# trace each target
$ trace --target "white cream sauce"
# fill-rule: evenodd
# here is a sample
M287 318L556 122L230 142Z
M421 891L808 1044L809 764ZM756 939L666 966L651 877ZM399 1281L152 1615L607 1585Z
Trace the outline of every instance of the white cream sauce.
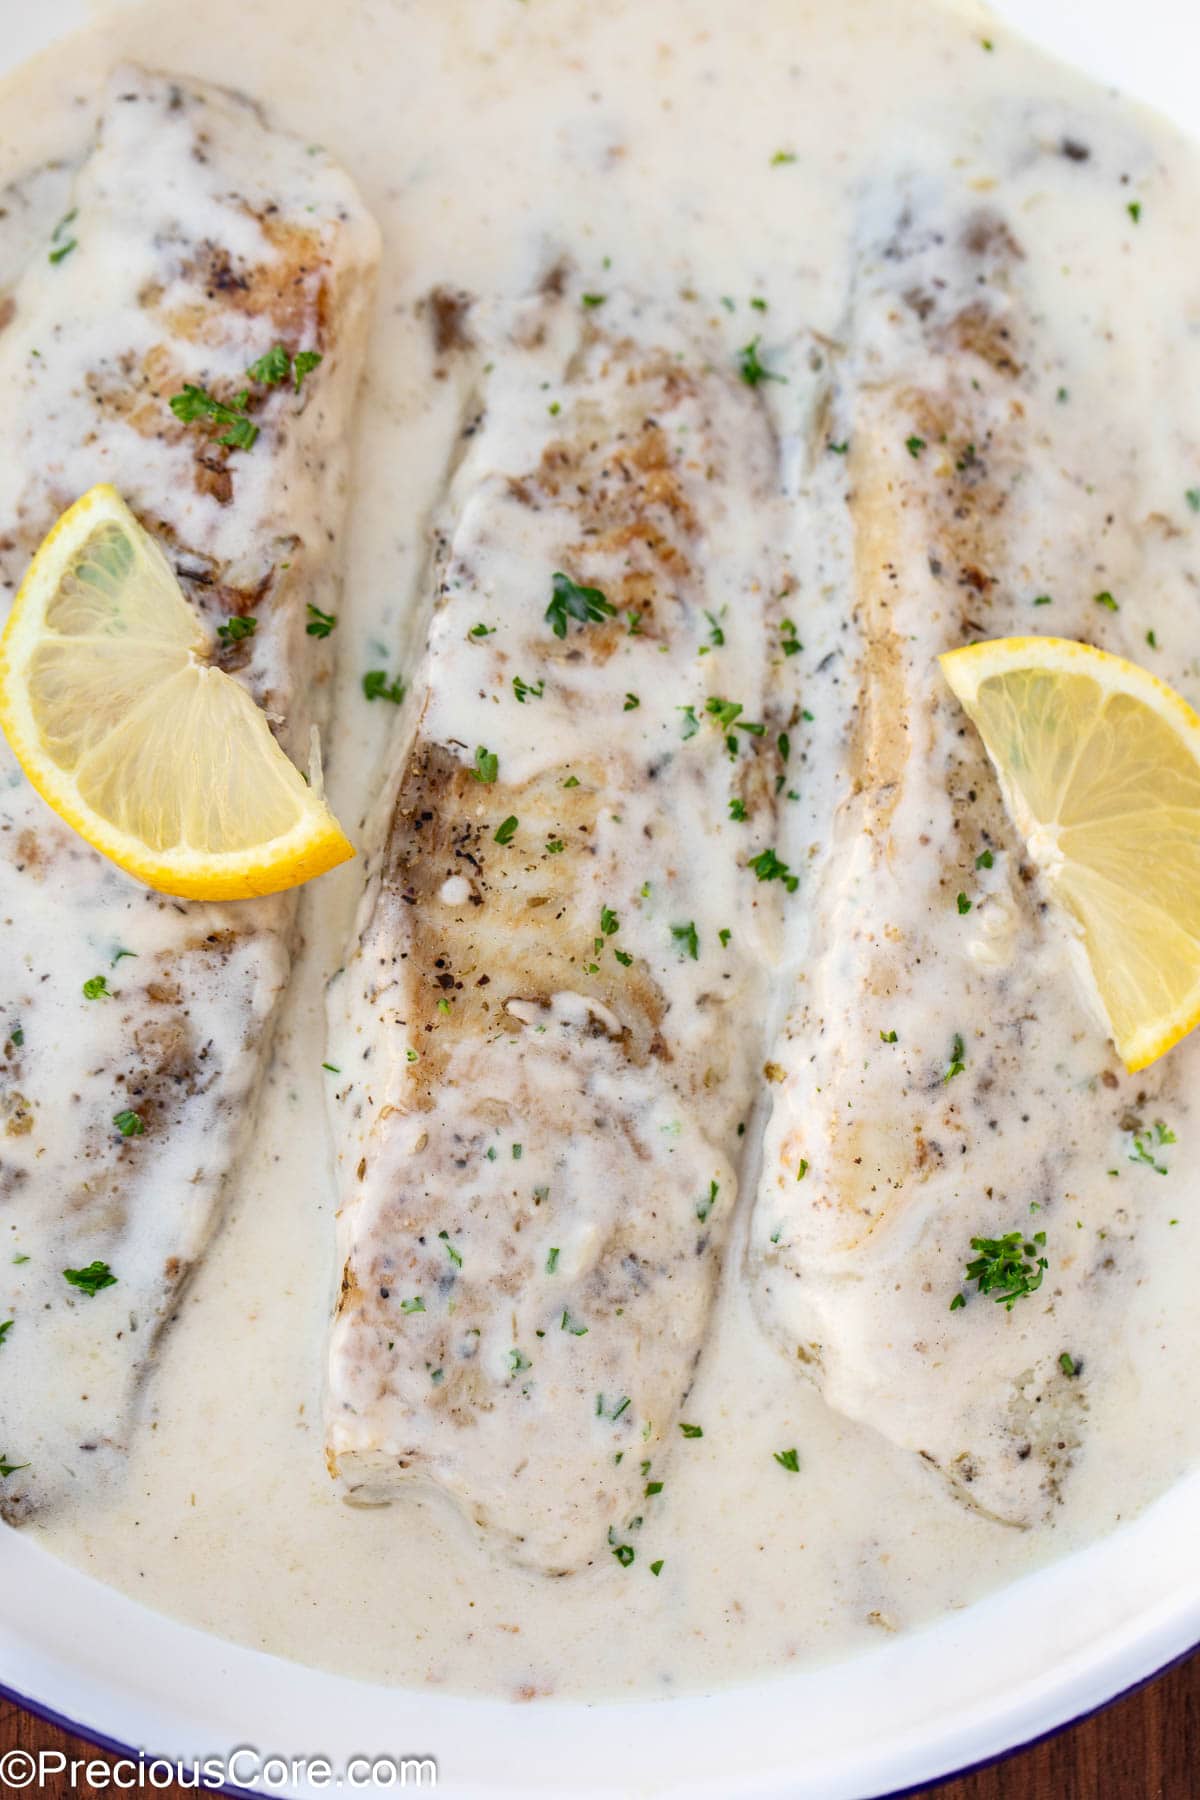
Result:
M0 177L84 148L106 68L121 55L246 87L286 126L325 144L358 182L385 235L380 296L359 433L330 790L344 819L365 810L390 708L362 699L363 670L410 671L424 630L427 535L460 419L457 382L439 378L424 298L436 284L515 299L562 253L593 292L610 284L700 307L734 354L756 334L794 379L772 392L786 463L811 433L806 332L836 338L846 315L862 195L900 159L918 174L984 195L1018 219L1034 323L1080 416L1094 420L1079 506L1112 489L1163 518L1143 588L1122 594L1121 626L1131 650L1153 629L1162 648L1153 666L1196 702L1200 679L1182 604L1200 572L1200 533L1184 492L1200 486L1200 444L1185 397L1200 390L1200 281L1191 244L1200 194L1197 158L1162 126L1034 54L982 14L882 1L763 0L750 11L724 1L428 0L412 5L266 0L248 17L243 0L150 0L27 66L3 91ZM510 1694L668 1693L861 1648L881 1630L909 1628L1111 1528L1175 1478L1196 1453L1196 1322L1185 1279L1200 1253L1194 1146L1183 1118L1166 1177L1122 1163L1119 1186L1146 1183L1154 1210L1126 1378L1091 1390L1088 1438L1050 1526L1022 1533L964 1509L914 1455L833 1413L756 1321L742 1267L745 1212L734 1232L719 1311L686 1412L705 1435L679 1444L639 1561L553 1582L500 1560L447 1505L411 1498L377 1511L346 1508L324 1471L317 1397L334 1268L329 1149L323 1122L323 984L343 959L359 880L350 867L304 896L307 953L295 977L250 1156L220 1234L166 1339L124 1491L33 1529L51 1549L155 1606L248 1644L367 1677ZM813 718L797 841L826 842L852 685L817 669L843 634L848 594L834 529L828 546L808 544L802 630ZM888 1294L875 1298L871 1338L886 1355ZM1059 152L1064 140L1091 151L1086 163ZM773 1459L795 1446L797 1474Z

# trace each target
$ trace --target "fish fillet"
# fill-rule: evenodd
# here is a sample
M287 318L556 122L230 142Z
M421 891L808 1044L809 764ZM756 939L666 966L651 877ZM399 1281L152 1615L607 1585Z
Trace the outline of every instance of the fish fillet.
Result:
M96 144L79 170L66 215L47 218L36 252L0 301L0 381L7 447L0 473L0 577L10 597L36 545L63 507L98 480L113 481L164 548L213 637L214 657L269 710L285 749L302 761L329 682L328 645L305 632L310 607L336 608L336 545L347 489L346 430L361 367L378 234L349 180L326 157L267 127L253 106L235 95L127 67L108 83ZM288 971L294 904L289 895L231 905L189 904L141 889L63 826L27 785L6 746L0 749L0 1320L8 1321L0 1348L0 1510L12 1522L79 1495L121 1463L146 1362L216 1221L225 1180L249 1125L273 1012ZM258 439L246 452L219 446L213 429L177 420L167 403L188 381L224 397L249 386ZM278 344L320 357L302 384L247 384L247 367ZM215 631L231 614L256 618L255 635L221 642ZM106 1264L113 1281L93 1291L64 1274ZM135 1111L143 1132L123 1137L114 1118ZM81 984L100 974L110 993L88 1000Z
M327 1433L329 1465L357 1502L387 1501L417 1477L447 1493L526 1565L563 1574L611 1550L629 1562L697 1363L735 1203L740 1149L753 1098L766 979L788 877L760 881L749 861L772 848L783 729L768 648L780 605L776 453L764 410L721 351L662 315L611 294L595 320L574 297L551 293L520 308L511 328L478 352L491 363L438 537L432 618L370 864L357 947L333 994L333 1059L346 1076L333 1104L340 1146L340 1289L329 1354Z
M847 350L833 402L845 440L860 689L850 750L851 790L838 811L814 906L817 934L775 1058L785 1073L769 1126L747 1264L762 1319L836 1407L923 1455L967 1504L1019 1526L1049 1517L1085 1441L1090 1383L1132 1379L1129 1348L1094 1321L1116 1321L1140 1274L1131 1218L1105 1166L1128 1162L1129 1132L1152 1116L1163 1073L1134 1091L1069 973L1074 950L1025 861L980 744L939 675L936 653L974 639L1047 629L1125 650L1117 614L1094 597L1116 581L1081 524L1089 420L1070 418L1051 358L1033 363L1025 261L1013 227L978 204L911 192L861 249ZM972 1237L997 1238L1016 1230L1047 1263L1040 1286L1007 1309L964 1282Z

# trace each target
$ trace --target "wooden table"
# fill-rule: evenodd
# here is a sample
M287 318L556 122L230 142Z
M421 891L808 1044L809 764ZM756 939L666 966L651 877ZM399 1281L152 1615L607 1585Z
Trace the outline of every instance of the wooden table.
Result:
M938 1800L1197 1800L1200 1795L1200 1653L1134 1695L1031 1750L935 1789ZM0 1701L0 1755L7 1749L60 1749L83 1760L99 1755L90 1746L42 1722L13 1705ZM27 1788L22 1791L78 1800L111 1800L116 1790L82 1783L72 1788L62 1776L41 1790ZM184 1800L197 1791L191 1787L154 1790ZM15 1800L16 1790L6 1786L3 1800Z

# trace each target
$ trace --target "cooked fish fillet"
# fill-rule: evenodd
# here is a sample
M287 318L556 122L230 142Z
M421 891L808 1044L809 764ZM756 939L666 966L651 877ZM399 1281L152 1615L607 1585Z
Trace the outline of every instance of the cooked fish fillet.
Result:
M815 906L817 936L775 1059L786 1072L769 1127L748 1263L763 1318L838 1408L924 1455L970 1504L1019 1525L1045 1518L1084 1439L1091 1382L1133 1378L1119 1330L1097 1339L1096 1319L1117 1320L1140 1275L1129 1189L1107 1178L1108 1167L1128 1163L1129 1132L1154 1115L1173 1073L1128 1080L1071 978L1072 951L1006 818L984 753L937 671L936 653L970 640L1047 628L1128 652L1119 617L1094 595L1133 576L1133 551L1087 535L1081 503L1090 419L1072 420L1057 369L1029 361L1027 274L1013 229L989 211L916 194L863 250L836 409L845 439L861 693L850 752L853 789L838 812ZM1007 1309L963 1280L972 1240L1015 1232L1033 1248L1023 1258L1042 1283Z
M192 602L213 632L214 655L271 713L284 746L302 757L329 678L328 645L306 634L309 602L331 611L339 587L335 551L347 486L346 433L362 359L377 234L349 180L323 156L268 128L251 104L221 91L126 67L109 84L95 147L79 170L66 218L47 218L37 251L0 302L0 380L6 451L0 471L0 576L10 597L37 543L65 505L98 480L113 481L170 557ZM287 973L294 904L288 896L221 906L184 903L141 889L63 826L25 782L5 745L0 752L0 1231L0 1317L3 1321L0 1446L0 1509L11 1522L86 1490L126 1447L140 1375L218 1216L223 1185L250 1119L273 1010ZM190 382L226 399L247 386L258 440L244 452L218 445L213 428L176 419L168 400ZM247 382L247 366L278 344L320 357L302 384ZM256 618L255 635L220 643L215 628L232 614ZM135 1111L143 1131L125 1137L113 1120ZM111 1284L65 1275L106 1264ZM81 984L100 974L110 994L88 1000Z
M334 992L334 1061L346 1074L333 1106L341 1145L340 1290L329 1355L327 1456L353 1500L386 1501L417 1477L444 1490L526 1564L563 1574L612 1549L625 1562L635 1556L648 1473L658 1478L697 1361L735 1203L741 1135L752 1106L766 973L786 889L746 866L773 845L780 750L769 628L780 604L776 454L761 404L708 339L611 294L601 321L553 292L520 311L510 335L479 349L491 365L438 541L433 614L371 860L358 945Z

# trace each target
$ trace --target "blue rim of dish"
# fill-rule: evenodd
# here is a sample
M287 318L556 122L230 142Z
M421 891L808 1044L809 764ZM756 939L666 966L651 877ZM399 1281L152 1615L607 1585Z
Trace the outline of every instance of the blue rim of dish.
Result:
M1107 1698L1038 1734L994 1754L945 1773L877 1796L877 1800L899 1800L939 1789L947 1783L1001 1764L1057 1737L1138 1692L1185 1663L1200 1650L1200 1639L1154 1670ZM0 1696L42 1721L65 1730L97 1748L137 1762L163 1762L177 1768L179 1759L140 1751L94 1728L88 1727L0 1682ZM262 1800L263 1789L254 1790L223 1784L215 1787L201 1785L196 1791L236 1796L236 1800Z

